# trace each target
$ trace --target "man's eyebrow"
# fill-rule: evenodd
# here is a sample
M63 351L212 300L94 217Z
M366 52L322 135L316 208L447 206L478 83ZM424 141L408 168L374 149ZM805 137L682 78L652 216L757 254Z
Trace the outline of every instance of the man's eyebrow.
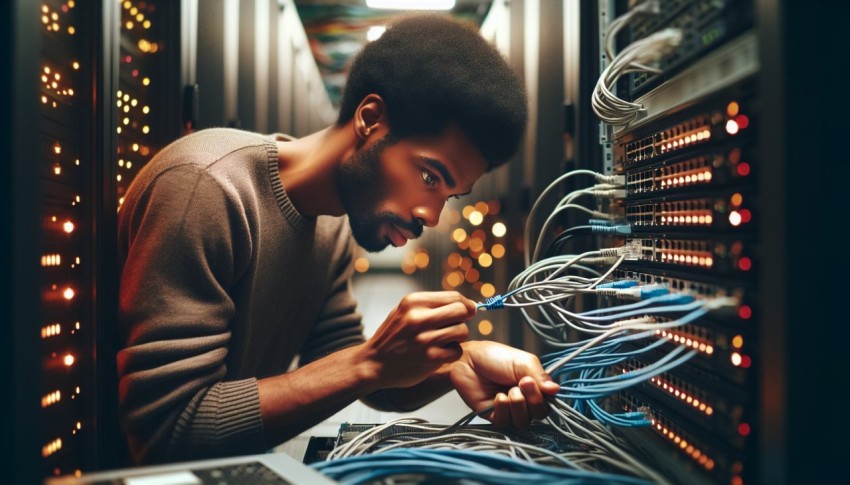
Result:
M450 188L455 188L456 182L450 174L444 164L436 160L431 158L423 157L424 162L433 168L438 171L445 181L447 186Z

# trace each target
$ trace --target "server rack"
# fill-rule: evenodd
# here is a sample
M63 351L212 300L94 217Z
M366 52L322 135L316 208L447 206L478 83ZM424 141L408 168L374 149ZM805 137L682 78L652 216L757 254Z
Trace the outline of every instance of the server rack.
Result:
M98 213L102 187L99 161L103 155L97 148L97 134L102 122L92 101L98 85L96 45L98 41L97 18L98 12L92 4L54 1L39 5L40 20L39 91L39 138L37 155L40 185L40 219L41 315L35 318L40 328L41 383L40 388L41 424L41 451L45 473L58 475L92 467L95 461L97 419L96 362L95 344L99 323L97 292L102 261L98 255L97 226L102 219Z
M758 477L757 433L758 405L759 331L755 323L760 316L758 228L761 215L757 182L762 169L756 154L759 98L756 86L758 41L754 32L754 3L747 1L711 2L664 0L653 13L635 17L619 40L622 45L667 28L678 28L683 36L679 47L658 61L659 74L642 72L625 75L618 86L619 97L644 104L645 113L630 125L608 127L613 157L608 168L626 178L626 197L622 202L623 216L633 230L627 241L641 245L641 256L621 266L615 277L636 279L643 284L659 284L703 298L730 298L731 307L711 313L689 325L657 333L656 337L697 352L690 361L617 395L616 406L627 411L642 411L651 418L651 428L626 432L674 482L752 484ZM620 365L620 372L630 372L649 364L637 357ZM637 5L615 5L612 11L618 17Z
M846 439L847 423L833 420L848 405L847 386L833 380L849 370L843 349L847 329L830 324L840 315L841 268L847 268L846 251L830 252L829 221L844 220L839 187L847 177L847 167L838 141L848 133L840 113L846 113L847 101L832 74L833 62L847 65L847 56L838 52L836 23L847 8L821 10L770 0L710 2L663 0L657 14L644 17L618 39L621 46L664 27L682 27L683 42L675 54L658 62L663 74L631 74L621 79L617 93L625 99L641 101L648 110L640 120L624 127L600 127L601 146L592 150L601 170L626 175L628 194L620 206L634 233L628 238L642 245L641 258L623 265L616 276L658 283L703 297L730 296L737 305L676 330L659 333L658 338L689 346L699 353L690 362L617 396L611 409L643 410L653 418L653 427L623 433L676 483L794 483L823 479L843 468L837 454ZM597 32L595 48L583 47L583 57L596 57L603 67L609 60L600 55L604 29L613 18L644 2L600 2L590 10L596 19L585 18L581 28ZM622 372L647 364L637 359L624 363ZM828 395L824 400L815 397L818 388Z
M198 83L195 51L199 40L221 32L213 26L200 35L196 29L199 12L196 0L167 1L147 0L14 0L2 4L3 39L0 60L10 75L2 77L4 115L11 130L1 133L6 161L2 189L10 251L4 254L9 271L4 273L3 320L10 322L9 338L2 339L2 376L14 399L4 402L4 426L2 449L15 462L12 483L36 483L47 475L77 474L128 465L125 440L119 426L115 356L121 341L115 318L117 310L116 229L118 208L132 179L160 148L202 122L193 89L188 103L184 103L184 86ZM279 46L292 46L294 35L303 40L293 2L268 0L253 20L266 23L269 35L281 32ZM276 103L292 105L291 91L269 86L266 102L274 101L262 116L276 132L276 120L284 118ZM329 120L328 98L318 96L314 127ZM229 61L232 74L238 69L238 58L226 58L222 43L204 53ZM205 72L207 84L223 86L226 72ZM220 98L223 93L201 87L202 102ZM278 42L275 38L256 62L275 54ZM269 62L270 70L291 72L295 67ZM209 126L223 126L224 118L207 116ZM316 66L301 76L316 84ZM231 13L239 2L223 0ZM251 98L239 102L252 105L260 101Z

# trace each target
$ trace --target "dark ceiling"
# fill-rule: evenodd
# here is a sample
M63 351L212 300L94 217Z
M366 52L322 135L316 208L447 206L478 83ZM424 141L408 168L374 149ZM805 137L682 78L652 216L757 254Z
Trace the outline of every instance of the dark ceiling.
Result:
M367 7L365 0L294 0L300 17L305 29L315 58L332 102L337 105L341 96L350 62L367 41L367 33L370 27L384 25L395 16L410 12L399 10L380 10ZM455 17L480 25L489 10L492 0L456 0L455 6L450 13Z

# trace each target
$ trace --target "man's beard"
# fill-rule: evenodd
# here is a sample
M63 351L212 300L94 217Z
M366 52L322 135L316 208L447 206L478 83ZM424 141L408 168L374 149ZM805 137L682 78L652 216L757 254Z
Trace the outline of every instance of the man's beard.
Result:
M358 244L369 252L379 252L392 243L389 237L381 235L382 227L389 224L395 225L408 231L415 237L419 237L423 231L422 224L417 221L411 222L396 214L378 211L379 205L386 195L386 190L380 166L380 158L384 150L395 142L389 134L370 147L353 155L350 159L343 162L337 172L337 181L343 206L348 215L353 237Z

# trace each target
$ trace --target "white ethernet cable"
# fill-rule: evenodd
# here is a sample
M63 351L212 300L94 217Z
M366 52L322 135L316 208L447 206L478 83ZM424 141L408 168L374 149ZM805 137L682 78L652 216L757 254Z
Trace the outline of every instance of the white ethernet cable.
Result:
M626 13L615 19L610 23L606 31L605 52L610 62L615 58L615 41L619 31L638 16L644 14L652 14L656 15L660 13L660 6L658 0L648 0L637 5Z
M598 80L592 96L592 107L601 120L613 125L623 125L635 120L644 108L640 103L628 102L616 96L613 92L617 79L625 74L633 72L651 72L659 74L660 70L645 65L654 62L668 55L681 43L682 34L679 29L669 28L654 33L645 38L635 41L621 51L603 71Z
M556 427L555 431L568 437L570 442L584 445L563 452L518 441L497 429L487 429L462 425L440 425L430 423L420 418L400 418L372 428L363 432L331 451L325 459L329 461L356 456L377 455L401 448L463 450L493 453L517 460L590 472L615 468L635 476L658 481L658 474L641 464L609 430L581 415L569 417L578 413L561 410L558 414L567 416L572 425ZM528 435L529 431L521 431L518 436ZM394 427L397 431L391 434L386 432Z
M524 230L523 246L525 265L527 268L531 263L531 227L533 223L536 212L543 199L561 183L571 177L578 175L590 175L594 177L599 184L606 184L612 186L609 188L622 188L625 184L625 177L621 175L606 175L590 170L581 169L568 172L560 176L547 186L537 198L528 214ZM608 214L599 214L603 217L609 217Z
M563 212L569 209L577 209L586 212L593 218L600 219L611 220L613 216L607 213L590 209L586 207L572 203L578 198L584 196L591 195L597 198L621 199L626 196L626 192L622 185L604 183L606 184L596 184L590 188L573 191L562 199L546 219L538 235L531 261L537 261L544 236L559 213Z

